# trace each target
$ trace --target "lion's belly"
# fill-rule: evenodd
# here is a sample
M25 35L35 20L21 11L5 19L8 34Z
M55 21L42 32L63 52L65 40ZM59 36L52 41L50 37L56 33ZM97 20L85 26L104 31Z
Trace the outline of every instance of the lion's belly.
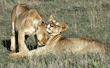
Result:
M31 36L35 35L36 32L34 28L27 28L29 29L25 29L25 35L27 35Z

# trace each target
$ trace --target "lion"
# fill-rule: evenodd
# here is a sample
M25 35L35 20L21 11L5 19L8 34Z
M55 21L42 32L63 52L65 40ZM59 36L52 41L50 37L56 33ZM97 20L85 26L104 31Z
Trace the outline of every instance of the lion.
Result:
M46 22L44 20L43 16L40 12L35 9L31 9L27 6L29 5L24 4L20 4L16 6L15 6L12 11L12 19L11 17L12 23L12 28L11 43L11 50L14 51L15 51L15 31L18 32L18 38L19 52L24 51L28 51L28 50L25 43L25 35L31 36L35 36L36 44L36 46L38 42L40 46L41 45L45 45L50 36L47 32L46 30L47 26Z
M46 55L51 53L52 54L59 54L64 53L69 54L67 53L72 52L73 55L83 54L87 54L88 52L93 53L97 53L99 52L100 54L104 53L109 50L109 47L105 45L97 40L92 38L86 38L70 37L64 37L61 33L62 31L66 31L68 29L68 25L65 23L61 23L56 20L55 20L53 15L51 15L49 20L50 22L47 26L46 31L47 29L47 31L50 35L50 37L45 46L43 47L38 48L34 50L30 51L26 53L27 52L14 53L9 55L10 58L14 58L27 56L31 56L35 54L38 55Z

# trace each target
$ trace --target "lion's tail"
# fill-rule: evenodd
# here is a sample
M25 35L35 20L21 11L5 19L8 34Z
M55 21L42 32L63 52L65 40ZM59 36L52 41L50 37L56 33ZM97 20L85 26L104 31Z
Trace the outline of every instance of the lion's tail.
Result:
M15 25L16 13L16 8L17 7L13 8L11 20L12 24L12 28L10 29L12 29L11 34L11 50L14 51L15 51Z

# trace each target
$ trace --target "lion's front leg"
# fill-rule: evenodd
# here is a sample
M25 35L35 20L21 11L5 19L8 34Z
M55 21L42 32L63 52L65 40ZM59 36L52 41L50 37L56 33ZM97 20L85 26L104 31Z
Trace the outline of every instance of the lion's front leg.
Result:
M38 56L41 55L45 55L50 53L50 52L47 48L47 46L42 46L44 47L38 47L37 49L29 51L28 54L28 56L33 56L34 54Z
M23 52L13 53L8 56L8 57L12 59L16 59L15 58L27 56L29 51L24 51L26 52L21 51Z
M23 51L16 53L11 54L8 56L12 59L16 59L15 58L27 56L32 57L34 54L38 56L41 55L45 55L51 53L46 49L47 47L45 45L44 47L40 47L36 49L29 51Z
M21 31L19 31L18 34L18 42L19 48L19 52L24 51L29 51L24 41L25 41L25 32Z
M8 57L12 59L14 59L20 57L21 57L20 53L12 53L14 54L10 54Z

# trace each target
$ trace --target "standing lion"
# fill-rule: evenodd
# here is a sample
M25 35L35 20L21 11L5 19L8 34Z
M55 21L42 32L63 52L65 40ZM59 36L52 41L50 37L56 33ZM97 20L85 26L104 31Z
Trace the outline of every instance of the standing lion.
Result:
M46 32L46 28L47 26L45 21L44 20L43 16L40 12L35 9L31 9L27 6L29 5L24 4L20 4L18 5L13 8L12 15L12 20L11 18L12 22L12 28L11 43L11 50L14 51L15 49L15 31L19 32L18 33L18 38L19 52L22 51L28 51L28 50L25 43L25 35L31 36L35 35L36 42L37 44L37 40L38 38L38 43L42 45L42 44L45 45L50 35Z

